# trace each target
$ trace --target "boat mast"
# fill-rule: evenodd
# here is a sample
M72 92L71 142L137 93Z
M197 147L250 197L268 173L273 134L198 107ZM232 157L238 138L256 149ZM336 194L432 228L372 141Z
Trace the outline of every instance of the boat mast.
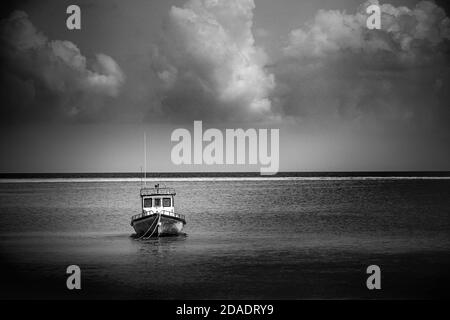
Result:
M144 130L144 187L146 187L146 175L147 171L146 166L147 163L146 159L147 155L146 148L146 133Z

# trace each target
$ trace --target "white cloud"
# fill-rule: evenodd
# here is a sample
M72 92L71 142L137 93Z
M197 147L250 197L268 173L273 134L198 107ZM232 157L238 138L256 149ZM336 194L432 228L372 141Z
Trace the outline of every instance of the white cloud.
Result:
M174 108L179 112L183 111L194 116L201 115L208 118L208 111L213 116L229 115L235 113L240 116L244 114L251 117L271 113L270 93L274 86L274 77L264 69L267 62L267 57L264 51L255 45L251 28L252 24L254 4L252 0L189 0L183 8L172 7L169 13L165 44L158 55L160 63L158 72L159 78L164 82L165 95L170 97L163 102L163 108Z
M283 57L276 63L275 72L278 86L274 95L277 109L282 113L303 119L331 119L336 123L343 119L357 122L372 121L382 125L403 123L412 126L418 126L422 122L428 122L432 124L450 119L450 113L447 108L450 79L448 49L450 36L449 27L450 21L442 8L429 1L419 1L414 8L396 7L389 4L380 5L382 14L381 30L369 30L366 26L367 17L366 8L371 4L378 4L378 1L368 1L357 9L355 14L334 10L319 10L313 19L303 27L290 31L288 42L283 49Z
M314 19L304 28L295 29L290 32L288 45L284 49L284 53L290 57L321 58L345 51L352 53L376 54L381 52L390 53L401 62L410 63L420 63L426 60L425 52L433 53L442 42L450 39L450 19L446 16L445 11L434 3L429 1L421 1L412 9L405 7L395 7L390 4L381 4L382 30L375 31L369 30L366 26L367 17L366 8L373 3L379 5L378 0L371 0L360 6L355 14L350 14L335 10L319 10Z
M93 68L95 71L88 70L87 75L86 82L87 84L86 89L91 89L101 93L104 93L111 96L117 96L119 91L120 87L124 81L124 76L120 68L116 62L110 57L104 54L96 54L96 64L94 64Z

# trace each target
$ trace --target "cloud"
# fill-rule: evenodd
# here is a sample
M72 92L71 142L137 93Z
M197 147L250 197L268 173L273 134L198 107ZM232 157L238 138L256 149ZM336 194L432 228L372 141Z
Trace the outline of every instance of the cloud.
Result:
M450 39L450 20L446 15L444 10L431 1L420 1L413 10L406 7L395 7L389 4L380 5L382 21L382 29L378 31L369 30L366 26L367 15L366 8L373 3L379 5L378 0L373 0L361 5L357 13L353 15L334 10L329 11L319 10L313 21L304 28L292 30L289 36L289 43L284 49L285 55L299 57L322 58L345 50L352 53L375 54L379 52L389 53L403 63L417 63L417 59L423 58L424 53L435 53L443 42Z
M164 42L154 53L154 65L161 83L161 108L163 113L183 118L231 119L257 119L267 117L272 113L270 95L275 85L274 76L265 70L268 59L263 49L256 46L252 32L253 10L255 6L252 0L239 1L211 0L190 0L182 8L172 7L165 27Z
M287 116L297 117L301 119L315 119L324 118L336 120L371 121L384 125L421 125L426 122L429 126L450 119L450 113L447 107L450 87L449 58L450 21L442 8L429 1L420 1L414 8L396 7L389 4L381 5L381 30L369 30L366 26L367 17L366 8L371 4L378 4L378 1L367 1L353 14L335 10L319 10L313 20L305 25L290 32L288 42L282 51L283 55L277 62L273 70L278 84L273 98L276 110Z
M234 123L293 119L305 123L325 119L335 123L342 121L364 122L371 121L381 124L404 124L414 126L424 122L432 124L449 122L450 114L447 104L450 92L449 50L450 22L444 10L431 1L421 1L414 7L396 7L390 4L382 4L382 30L370 30L366 28L367 6L377 1L368 1L352 12L333 10L320 10L308 23L285 33L288 38L278 57L274 49L270 58L263 48L256 45L252 30L255 5L252 0L190 0L182 7L170 7L159 41L153 39L145 44L145 51L152 44L152 52L134 52L131 47L129 58L122 56L123 66L127 68L128 82L114 59L101 53L87 59L71 41L51 40L33 25L26 13L17 11L0 23L0 30L2 74L0 79L2 104L0 115L3 121L20 121L29 119L107 120L113 118L135 122L143 120L163 122L188 121L197 119ZM274 37L273 30L266 30L261 27L254 31L257 37L264 38L269 33Z
M123 73L117 63L109 56L102 54L97 54L93 62L88 65L86 57L82 55L78 47L70 41L50 40L34 26L25 12L21 11L16 11L0 23L1 58L3 69L1 80L1 84L4 89L1 95L2 103L1 113L3 119L12 121L41 118L47 118L87 119L101 112L105 105L107 99L116 97L125 78Z

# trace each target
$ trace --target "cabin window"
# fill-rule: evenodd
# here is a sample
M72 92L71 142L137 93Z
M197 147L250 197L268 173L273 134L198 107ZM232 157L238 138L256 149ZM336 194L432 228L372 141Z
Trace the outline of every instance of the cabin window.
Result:
M144 201L144 206L145 208L152 207L152 198L145 198Z
M171 198L163 198L163 207L170 207L171 205Z
M154 204L155 207L160 207L161 205L161 199L159 198L155 198L154 201L155 199Z

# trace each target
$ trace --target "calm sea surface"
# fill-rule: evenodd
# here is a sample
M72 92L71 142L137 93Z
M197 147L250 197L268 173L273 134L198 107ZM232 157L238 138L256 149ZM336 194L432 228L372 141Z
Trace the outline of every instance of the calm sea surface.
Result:
M285 178L277 179L239 179L187 178L161 182L176 189L175 207L177 211L186 215L185 236L139 241L131 239L130 216L140 212L139 182L132 179L83 179L23 181L1 181L0 186L0 252L2 275L0 282L1 298L154 298L167 299L272 298L276 299L325 298L438 298L450 295L444 290L450 285L450 179L423 179L389 178L373 179L349 178ZM66 290L66 267L73 264L80 266L82 273L82 291ZM366 267L372 264L380 266L382 274L382 289L375 292L366 289Z

